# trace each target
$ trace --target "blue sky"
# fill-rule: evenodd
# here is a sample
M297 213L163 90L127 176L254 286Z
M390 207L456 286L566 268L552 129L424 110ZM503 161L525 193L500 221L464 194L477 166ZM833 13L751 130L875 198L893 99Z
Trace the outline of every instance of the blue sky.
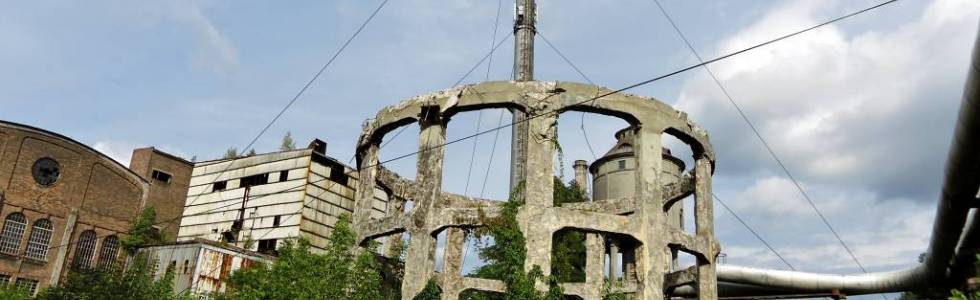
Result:
M68 135L127 163L131 148L152 145L184 157L217 158L229 147L242 148L293 96L373 10L379 1L91 1L66 3L58 1L5 1L0 21L0 119L32 125ZM710 66L867 267L875 271L910 266L926 246L938 188L980 12L980 2L964 0L915 1L906 0ZM303 145L315 136L327 141L329 154L345 161L350 157L362 122L383 107L418 94L448 88L488 51L498 2L393 0L325 73L255 146L259 152L275 150L287 130ZM716 191L800 270L854 273L857 269L703 70L699 69L629 91L654 97L685 111L710 132L719 160L714 182ZM598 85L616 88L691 65L697 62L650 0L541 1L538 29ZM702 56L714 57L872 5L878 1L662 1ZM505 131L491 159L492 134L477 138L473 171L469 171L473 142L464 142L447 148L445 190L477 196L489 167L485 197L505 198L509 131ZM598 156L613 144L612 133L626 124L611 118L562 114L559 130L567 167L575 159L593 160L579 128L583 123ZM729 263L765 267L785 267L718 206L716 227ZM584 81L540 40L537 45L536 79ZM483 65L463 82L509 79L512 42L505 43L494 56L489 71ZM470 113L453 118L448 138L470 135L478 124L487 129L498 123L498 112ZM382 158L415 151L417 128L410 128L383 151ZM510 34L513 2L503 1L497 40ZM414 161L405 159L391 166L412 178Z

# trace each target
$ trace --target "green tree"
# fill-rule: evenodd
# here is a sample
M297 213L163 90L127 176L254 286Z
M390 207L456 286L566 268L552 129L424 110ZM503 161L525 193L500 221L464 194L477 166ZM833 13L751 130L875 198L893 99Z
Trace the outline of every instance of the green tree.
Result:
M349 216L345 214L337 222L329 238L329 242L323 254L312 254L308 240L288 241L278 250L279 256L275 262L269 265L262 264L234 272L228 280L228 292L222 295L215 295L220 299L338 299L371 300L381 299L381 266L374 253L375 245L369 245L368 249L357 250L356 236L350 225Z
M237 148L233 147L227 149L226 152L222 158L225 159L234 159L238 157L238 152Z
M287 131L287 132L283 138L282 141L280 148L281 151L288 151L296 149L296 145L292 137L291 136L291 132Z
M174 269L170 268L166 271L166 275L161 280L154 280L151 265L156 262L151 262L145 255L140 254L135 256L127 268L117 267L107 271L92 269L72 269L69 273L68 278L62 285L42 290L36 298L40 300L71 299L121 299L154 300L191 299L188 295L177 295L173 290Z
M127 234L120 241L121 246L128 255L134 255L139 248L147 245L160 244L167 240L162 233L154 227L156 220L156 215L155 210L152 206L148 206L141 211L137 219L133 221Z
M0 287L0 299L11 300L26 300L31 299L29 292L15 286L11 284L2 284Z

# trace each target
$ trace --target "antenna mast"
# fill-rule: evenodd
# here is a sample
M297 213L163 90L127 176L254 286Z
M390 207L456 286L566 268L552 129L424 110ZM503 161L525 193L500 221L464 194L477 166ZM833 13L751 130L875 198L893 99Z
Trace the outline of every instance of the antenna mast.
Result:
M520 82L533 80L534 60L534 38L536 31L536 5L534 0L515 0L515 12L514 31L515 39L514 80ZM524 112L517 110L511 110L513 116L512 137L510 187L512 191L525 176L526 147L528 127L527 123L522 121L527 117Z

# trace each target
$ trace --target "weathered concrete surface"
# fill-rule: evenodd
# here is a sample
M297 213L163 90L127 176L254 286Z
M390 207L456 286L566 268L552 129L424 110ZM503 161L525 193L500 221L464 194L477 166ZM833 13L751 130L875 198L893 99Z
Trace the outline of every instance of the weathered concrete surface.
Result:
M675 284L682 279L696 276L700 299L716 299L714 265L718 249L711 220L710 176L713 170L714 156L706 133L688 120L684 114L656 100L622 93L613 93L592 102L593 96L609 93L608 89L584 84L561 82L515 82L503 81L463 86L415 97L384 109L366 123L358 147L358 163L361 178L354 218L361 242L400 232L407 232L411 235L402 290L403 299L411 299L431 277L441 286L444 299L457 299L459 293L466 290L503 291L504 287L500 281L462 277L460 273L464 237L461 229L483 226L482 220L498 215L499 206L489 201L441 192L442 162L447 120L459 112L493 108L505 108L528 113L525 160L525 204L518 212L518 222L527 240L525 270L537 265L546 273L550 272L553 234L563 228L587 231L586 283L565 283L566 293L588 299L599 299L604 287L602 264L605 247L602 236L615 234L630 240L629 248L636 249L623 259L628 279L613 290L634 293L637 299L663 299L668 284ZM631 124L636 164L634 197L556 207L552 206L553 178L557 113L575 110L597 113L621 118ZM417 121L421 126L417 180L411 181L387 173L378 167L378 144L387 133ZM690 146L697 162L694 173L681 179L664 177L661 138L664 133L673 135ZM369 213L373 194L360 191L372 191L376 185L392 194L389 198L404 198L416 203L411 211L390 210L385 218L373 219ZM697 234L692 237L672 224L677 221L669 215L675 200L691 194L695 194ZM671 251L687 251L699 258L696 275L687 270L670 273ZM444 269L439 274L434 273L435 237L444 230L448 230Z

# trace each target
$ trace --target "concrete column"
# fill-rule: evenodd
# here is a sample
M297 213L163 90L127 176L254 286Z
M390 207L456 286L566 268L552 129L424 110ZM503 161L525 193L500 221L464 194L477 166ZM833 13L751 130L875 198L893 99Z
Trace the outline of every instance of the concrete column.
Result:
M703 157L696 160L695 165L695 212L696 230L698 237L707 237L712 245L708 253L704 253L707 259L698 258L698 295L700 300L713 299L717 299L717 284L715 259L716 249L714 249L716 242L713 231L713 207L711 185L711 163L707 158Z
M610 239L609 244L610 265L609 272L609 280L612 281L619 279L618 270L620 270L621 264L619 260L619 252L620 254L618 243L615 239Z
M78 208L72 208L67 216L65 220L65 228L59 245L66 245L63 247L58 247L59 249L54 260L52 272L49 281L49 286L55 286L60 282L60 278L66 263L67 254L70 248L70 244L77 221L78 213Z
M441 299L446 300L458 300L461 286L461 272L463 257L463 246L465 242L465 234L461 228L450 228L445 230L447 231L446 244L444 250L444 264L442 274L442 294Z
M419 139L419 157L417 161L417 186L419 191L409 229L411 236L406 259L405 274L402 286L402 299L411 299L422 290L434 271L434 260L436 241L431 234L430 224L433 210L441 195L441 184L444 153L445 133L445 126L438 114L438 107L424 107L423 118L420 122L421 128Z
M586 263L585 270L586 282L590 287L589 292L593 293L594 297L585 299L598 299L604 287L604 261L605 247L603 238L600 234L594 233L586 233Z
M371 213L374 199L374 190L376 183L379 146L377 143L373 143L360 153L364 155L360 158L358 167L363 169L359 171L359 179L354 199L355 206L353 211L352 220L352 224L362 224L370 220Z
M587 192L588 182L587 176L588 172L588 163L584 160L576 160L573 166L575 173L575 181L578 186L583 192Z
M636 258L635 257L635 247L628 247L625 251L621 251L623 258L623 273L622 278L628 280L632 280L636 278L635 269Z
M388 206L385 215L386 217L390 217L396 215L404 214L405 200L395 196L389 192L388 197ZM396 258L401 253L395 253L391 250L397 249L394 246L402 241L400 233L395 235L391 235L384 238L383 248L380 253L384 254L390 258Z
M529 128L527 139L525 189L524 198L526 203L521 209L518 216L522 231L525 235L527 255L525 262L525 269L530 270L535 265L540 267L545 276L549 275L551 270L552 235L555 228L548 226L556 222L549 213L553 206L554 176L553 162L554 158L557 116L550 114L527 120ZM532 113L544 112L552 107L548 103L543 103L550 100L530 100L539 101Z
M666 249L667 245L664 237L666 233L663 225L666 221L666 215L663 211L660 184L662 152L661 141L661 129L652 124L639 127L634 147L638 166L647 166L636 169L636 212L633 217L638 218L639 224L637 237L643 245L638 248L636 255L637 260L636 269L638 280L637 299L648 300L662 300L664 296L663 288L664 278L670 259Z

